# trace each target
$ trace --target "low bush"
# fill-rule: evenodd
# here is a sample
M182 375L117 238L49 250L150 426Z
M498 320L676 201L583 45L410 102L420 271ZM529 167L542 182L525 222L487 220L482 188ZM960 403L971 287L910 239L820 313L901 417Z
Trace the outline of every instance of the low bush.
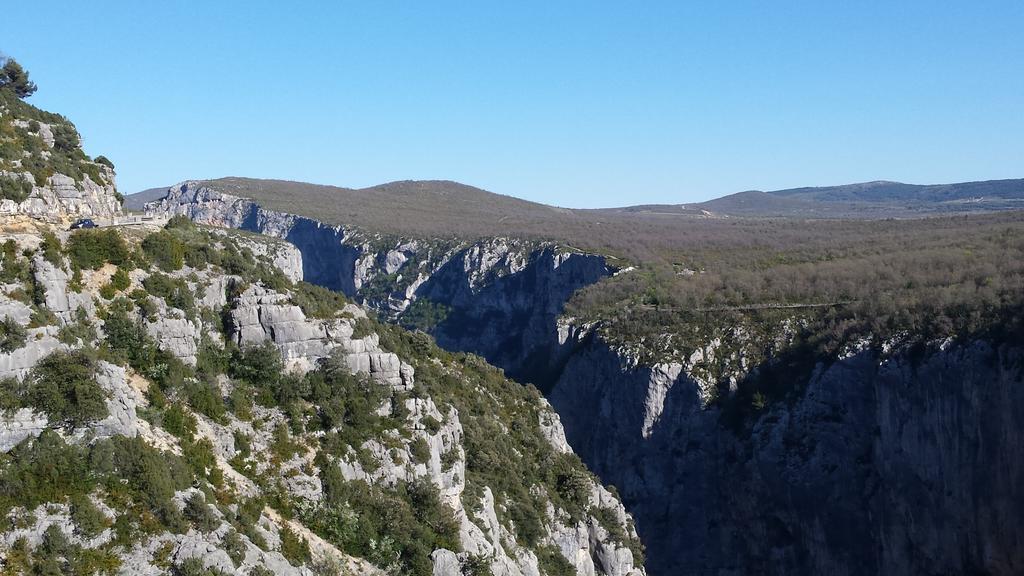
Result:
M107 262L119 266L129 261L130 252L119 231L111 228L102 228L89 230L78 230L71 234L66 247L67 254L73 268L97 270Z
M190 317L194 316L196 312L195 298L185 279L175 278L159 273L153 273L142 282L146 291L151 295L163 298L169 306L180 309Z
M79 494L71 497L71 519L79 533L86 538L91 538L96 536L112 523L110 520L93 502L87 494Z
M13 201L19 203L27 199L33 190L33 185L32 181L23 180L19 178L4 177L0 177L0 200L4 199Z
M184 510L184 516L188 520L201 532L208 533L216 529L220 526L220 521L206 502L205 497L199 492L195 492L186 500Z
M302 566L311 559L311 553L307 542L288 527L289 526L283 526L280 532L280 540L281 538L280 550L281 554L293 565L298 566Z
M27 405L46 414L50 422L72 428L104 418L108 413L105 401L107 395L95 380L96 361L88 352L80 350L71 352L55 351L38 362L28 376L27 395Z
M184 266L185 260L185 245L177 235L166 230L160 230L149 235L142 241L142 249L146 256L158 267L166 272L178 270Z
M27 340L27 330L11 317L5 317L0 322L0 352L8 354L24 346Z

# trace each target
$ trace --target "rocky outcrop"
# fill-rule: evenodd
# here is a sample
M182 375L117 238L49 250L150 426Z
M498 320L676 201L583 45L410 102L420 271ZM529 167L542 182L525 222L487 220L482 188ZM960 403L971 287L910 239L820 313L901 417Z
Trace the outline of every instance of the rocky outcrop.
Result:
M969 573L1016 574L1024 567L1023 530L1015 520L1024 512L1024 462L1022 350L981 341L936 346L924 355L902 348L885 355L871 349L822 365L805 381L794 381L791 401L769 405L750 423L729 422L716 405L707 406L701 384L685 371L636 365L595 336L569 362L549 397L564 421L570 444L605 481L616 485L636 520L649 552L651 574L837 574L841 575Z
M113 171L103 166L109 184L97 184L87 175L79 182L64 174L55 174L49 177L45 186L33 186L29 197L21 202L5 199L0 200L0 216L15 215L24 215L44 221L62 224L81 218L89 218L108 221L121 214L121 206L115 192ZM0 172L0 177L18 179L32 183L31 173Z
M1023 532L1013 520L1024 514L1024 445L1020 433L1024 409L1021 349L997 342L977 341L932 346L923 357L917 348L860 349L839 359L823 358L813 374L786 374L792 393L740 423L723 408L741 380L765 368L725 354L723 341L743 338L738 332L708 342L688 357L643 364L635 350L606 342L591 327L558 320L563 304L577 288L595 282L611 271L601 257L503 239L440 247L427 241L369 239L354 231L263 209L249 200L224 195L193 182L177 186L151 210L186 214L199 221L266 233L293 242L303 253L307 280L360 297L392 317L411 313L419 302L438 306L443 314L428 329L445 348L479 353L517 378L542 385L565 425L568 444L556 425L541 427L556 450L574 449L593 470L620 491L647 546L651 574L861 574L1018 573L1024 570ZM564 524L555 531L553 544L572 559L589 537L605 543L597 527ZM610 574L621 549L603 550L596 543L585 548L592 565ZM437 550L434 556L435 574L456 573L458 556ZM708 376L706 365L726 366L724 382ZM493 542L481 520L482 542Z
M191 440L168 433L165 408L173 402L195 418L195 438L210 442L212 466L220 470L225 489L250 498L272 484L301 511L324 501L321 466L336 466L343 480L401 491L406 484L424 481L436 487L439 501L450 508L457 524L457 550L435 550L432 556L434 573L459 575L470 563L486 565L497 576L539 576L543 566L540 553L559 555L582 575L643 576L630 547L637 540L629 518L618 499L585 474L585 501L574 517L551 502L556 489L537 483L530 495L543 503L537 544L524 546L508 513L510 492L498 492L467 478L469 445L456 395L435 404L430 387L418 383L411 362L441 363L441 359L401 356L385 348L363 308L349 303L338 308L311 307L325 317L307 316L293 287L274 277L271 288L256 277L226 276L218 266L186 267L165 274L192 298L138 294L157 270L143 267L130 269L128 287L108 291L116 267L109 263L71 278L66 261L54 264L37 253L29 260L21 255L20 265L31 271L32 303L20 301L23 284L4 286L0 294L0 311L24 328L32 321L51 324L27 329L25 342L14 351L0 354L0 376L23 377L39 360L56 349L103 348L105 328L117 300L130 307L141 332L160 350L194 366L206 346L273 344L285 362L289 385L302 383L299 375L323 362L370 376L357 382L360 387L380 387L382 404L368 409L389 422L356 445L321 452L320 442L359 424L346 421L333 430L286 432L290 416L280 408L253 403L244 419L229 412L215 419L193 410L180 389L165 396L147 395L157 383L148 379L168 363L134 369L98 359L94 378L106 396L106 415L70 430L28 407L0 413L0 452L10 452L14 447L51 429L68 442L85 445L113 437L138 437L154 448L188 458ZM343 553L294 518L286 519L269 507L259 518L259 543L235 534L230 553L225 538L232 529L222 507L214 510L213 530L157 533L116 551L124 573L161 574L160 563L246 573L256 565L280 574L312 574L311 566L298 567L281 556L283 526L307 540L320 573L382 574L386 571ZM550 445L555 453L571 453L558 417L543 399L530 398L539 430L529 442ZM7 544L20 536L37 548L49 527L69 525L67 511L50 507L37 512L16 511L45 521L0 532ZM467 380L460 395L482 394L486 413L470 417L502 420L505 402L523 404L523 398L499 399ZM238 383L221 372L203 380L233 402ZM191 487L173 496L179 510L204 491ZM90 542L72 540L85 547L102 546L113 535L109 528ZM280 252L249 246L265 265ZM446 364L444 377L461 378L457 364ZM514 264L510 252L493 260L491 266ZM22 236L18 254L31 254ZM182 388L199 382L187 373ZM516 264L518 272L530 266L526 258ZM283 265L300 262L293 251ZM103 508L112 518L124 511ZM392 266L401 266L402 258L392 257ZM147 402L160 397L164 407ZM294 453L283 446L296 442ZM479 274L472 282L487 284Z
M557 340L557 319L571 294L612 272L603 257L548 245L501 238L469 243L443 243L374 237L342 226L329 226L308 218L266 210L250 200L224 194L191 180L170 188L165 198L146 205L148 213L164 215L183 214L198 222L258 232L286 240L301 250L304 280L359 298L391 318L402 315L418 299L438 310L436 322L423 326L446 348L480 354L515 378L540 384L552 380L567 352Z
M380 349L377 334L372 334L362 338L353 338L355 318L365 317L365 312L353 305L348 305L343 312L349 317L323 320L307 318L300 307L290 303L288 296L267 289L261 286L250 286L232 303L230 332L239 346L258 344L268 340L276 344L289 369L310 370L320 359L331 355L335 349L340 348L350 369L357 373L366 373L396 388L407 389L413 385L413 368L400 361L397 355Z

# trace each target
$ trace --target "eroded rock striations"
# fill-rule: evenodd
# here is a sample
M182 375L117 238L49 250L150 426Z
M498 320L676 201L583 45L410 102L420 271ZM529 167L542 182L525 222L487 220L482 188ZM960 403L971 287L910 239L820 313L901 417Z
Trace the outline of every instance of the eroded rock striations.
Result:
M448 241L436 242L381 237L340 226L329 226L308 218L263 209L253 201L219 192L193 180L171 187L165 198L145 205L148 212L163 215L185 215L198 222L262 233L287 240L302 252L304 280L359 298L386 315L406 319L431 333L444 348L478 353L516 379L539 383L552 381L568 351L558 346L557 321L565 302L577 289L593 283L612 272L604 257L547 244L500 238L471 242Z
M557 316L573 291L611 272L602 258L499 238L453 247L406 239L388 242L307 219L263 210L251 201L223 195L193 182L173 187L166 199L150 206L152 210L186 214L200 221L267 233L294 242L306 256L307 280L363 297L382 312L403 316L416 310L417 300L444 307L444 319L428 327L445 348L478 352L514 376L541 385L565 424L569 444L605 481L619 489L648 547L651 574L838 574L842 575L968 573L1015 574L1024 570L1024 530L1016 520L1024 514L1024 467L1022 351L1011 342L981 339L925 345L893 341L877 348L863 347L839 358L819 358L813 372L782 374L792 392L785 401L766 405L752 420L736 423L717 398L728 398L739 381L762 368L724 350L731 334L710 340L689 358L643 363L630 347L608 343L594 326L578 326ZM729 366L722 378L709 378L705 365ZM786 338L787 327L779 326L778 338Z
M382 549L366 559L341 550L337 533L314 524L328 509L325 502L341 482L390 493L425 484L436 490L441 504L451 511L456 530L452 548L436 548L430 555L433 575L458 576L472 563L504 576L538 575L562 565L584 575L641 576L644 570L634 562L635 531L620 501L589 476L572 476L580 500L572 512L544 496L546 488L534 486L526 504L471 478L470 452L464 418L493 420L508 405L495 404L484 414L475 414L451 399L436 403L407 358L386 348L361 307L349 303L320 318L307 315L287 284L269 285L259 278L228 274L216 266L185 266L168 272L128 263L128 286L110 291L108 284L118 268L111 264L72 273L68 261L52 262L37 252L7 263L26 267L26 282L36 299L24 302L22 284L3 285L0 303L4 316L25 330L25 338L0 354L0 376L5 404L0 405L0 451L12 457L0 463L0 474L9 474L28 446L55 438L86 450L104 442L137 437L154 449L193 459L198 440L208 445L219 504L198 515L194 500L211 502L213 492L200 478L173 493L174 515L184 513L195 528L165 530L159 523L147 526L147 536L124 542L115 526L132 525L134 516L104 489L94 489L88 496L104 514L98 534L85 537L73 508L62 501L24 507L3 500L1 510L19 523L0 534L6 550L25 549L37 556L52 548L55 529L74 546L110 559L122 574L159 574L170 564L182 571L200 566L246 575L259 566L277 574L326 573L344 567L346 573L371 575L404 572L410 568L391 557L393 540L381 539ZM367 406L361 420L376 415L394 423L347 449L326 451L319 439L356 425L347 423L324 431L299 433L303 426L280 407L255 404L245 418L231 412L214 417L196 408L163 382L171 363L166 359L141 372L133 368L135 348L112 353L126 328L112 328L115 311L135 301L136 324L157 349L210 375L210 356L271 344L293 386L300 386L302 375L330 363L367 380L359 385L381 388L382 405ZM77 425L58 420L36 403L37 392L23 392L39 363L55 352L98 348L104 350L93 375L104 396L105 416ZM214 250L233 242L248 248L265 264L276 266L286 278L302 260L295 254L279 259L280 247L254 247L253 243L280 241L212 232ZM536 441L548 444L547 452L572 456L557 416L543 399L536 398ZM542 524L534 542L524 544L508 507L539 504ZM291 506L288 518L268 503L244 532L233 516L241 514L239 498L269 498L268 487L275 489L273 502ZM195 432L184 434L169 424L168 403L174 401L194 420ZM157 277L195 296L190 300L173 291L163 296L144 292ZM17 255L40 246L35 233L4 236L18 245ZM215 378L216 389L236 402L239 382L221 374ZM312 551L310 560L297 559L284 540L295 537ZM436 361L448 379L461 378L453 365ZM0 551L0 561L16 567L23 557ZM354 512L349 511L339 522L356 522ZM491 391L464 392L490 398ZM117 363L127 353L128 365Z
M548 397L565 422L570 444L604 481L618 486L650 550L648 566L652 574L916 574L961 573L1015 574L1024 567L1020 544L1024 531L1016 520L1024 511L1024 433L1020 430L1024 411L1024 355L1019 347L982 341L936 343L926 351L897 345L886 353L865 349L844 358L821 362L809 378L794 375L792 399L767 406L754 423L731 424L706 394L707 386L681 363L641 366L596 335L589 335L585 345L570 360Z

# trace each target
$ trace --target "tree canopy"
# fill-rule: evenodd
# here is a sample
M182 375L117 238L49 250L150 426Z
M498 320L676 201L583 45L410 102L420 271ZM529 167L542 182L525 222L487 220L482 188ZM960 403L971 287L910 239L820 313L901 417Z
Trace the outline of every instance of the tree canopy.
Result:
M12 58L7 58L0 69L0 89L10 89L19 98L27 98L36 92L37 86L29 78L29 74L17 61Z

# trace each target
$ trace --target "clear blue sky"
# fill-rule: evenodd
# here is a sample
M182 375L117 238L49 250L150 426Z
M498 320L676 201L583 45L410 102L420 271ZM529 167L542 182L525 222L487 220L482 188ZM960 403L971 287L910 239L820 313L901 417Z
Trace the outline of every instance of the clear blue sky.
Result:
M5 2L0 50L24 63L40 88L31 103L69 116L84 134L87 153L108 155L117 165L121 190L128 193L185 179L240 175L361 186L402 179L453 179L505 194L566 206L589 207L658 202L684 203L738 191L885 179L922 183L1024 177L1024 2L863 1L855 2L488 2L249 2Z

